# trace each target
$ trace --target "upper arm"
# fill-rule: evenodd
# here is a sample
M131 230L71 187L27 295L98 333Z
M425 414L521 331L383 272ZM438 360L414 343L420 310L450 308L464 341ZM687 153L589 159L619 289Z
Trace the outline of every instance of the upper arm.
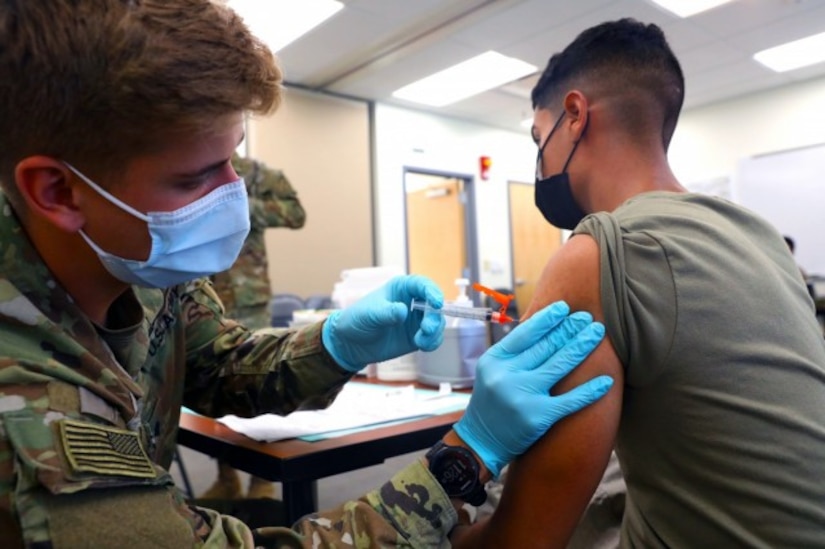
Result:
M600 374L613 376L614 385L605 397L589 407L558 422L524 455L511 464L501 501L488 527L489 534L514 546L564 547L601 478L613 447L620 416L624 375L623 369L610 341L606 338L586 360L553 389L554 394L562 393ZM543 271L533 300L525 313L525 318L549 304L562 299L568 303L572 311L583 310L590 312L596 320L604 320L600 292L599 249L594 239L587 235L578 235L571 238L550 260Z

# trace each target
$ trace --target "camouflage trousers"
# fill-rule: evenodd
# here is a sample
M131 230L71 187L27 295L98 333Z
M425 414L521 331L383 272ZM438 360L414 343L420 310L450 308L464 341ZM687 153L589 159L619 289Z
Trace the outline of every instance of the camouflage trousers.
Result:
M292 526L286 522L286 515L283 502L279 500L275 500L266 498L233 500L209 499L197 498L189 502L195 505L213 510L225 515L232 516L240 520L252 529L267 527L286 526Z

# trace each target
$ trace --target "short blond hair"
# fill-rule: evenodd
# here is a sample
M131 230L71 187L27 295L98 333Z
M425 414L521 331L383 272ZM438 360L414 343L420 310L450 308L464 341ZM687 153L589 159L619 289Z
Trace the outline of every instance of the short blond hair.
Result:
M205 0L3 0L0 4L0 183L14 205L19 198L13 182L13 170L21 159L38 154L55 157L86 168L93 176L113 172L134 156L152 150L162 136L184 132L209 131L222 116L246 111L262 115L273 111L280 101L282 74L271 51L251 33L238 15L220 2Z

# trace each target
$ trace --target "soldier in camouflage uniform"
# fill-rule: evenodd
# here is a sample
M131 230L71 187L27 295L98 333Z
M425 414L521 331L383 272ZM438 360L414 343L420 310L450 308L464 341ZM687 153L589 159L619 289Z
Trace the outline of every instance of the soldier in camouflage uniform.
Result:
M421 459L379 489L329 512L307 517L289 528L251 529L240 520L188 504L169 476L182 404L204 415L281 413L326 406L362 365L421 349L433 350L443 338L443 316L408 312L410 298L425 299L440 307L444 296L429 279L401 276L321 323L294 330L266 328L255 331L225 317L223 306L206 276L227 269L236 258L250 223L245 193L229 160L243 133L243 112L271 113L279 101L281 76L273 57L227 6L209 0L3 0L0 4L0 236L0 547L59 548L89 547L250 548L260 546L444 547L457 519L455 504ZM548 389L592 351L604 334L601 326L559 304L538 313L480 360L479 380L467 411L445 440L469 453L483 481L522 452L558 420L602 396L610 385L600 378L555 398Z
M250 214L250 230L238 258L229 270L215 274L211 278L216 292L224 304L226 315L253 329L263 328L270 325L269 303L271 295L264 235L265 229L282 227L298 229L304 226L306 215L294 189L282 171L269 168L261 162L235 154L231 162L235 172L244 179L248 195ZM243 496L238 472L227 463L219 460L218 467L218 478L200 497L204 499L236 499ZM274 484L253 474L250 479L246 496L251 499L275 497Z
M231 162L238 175L244 178L248 194L250 211L250 230L238 258L229 270L211 276L215 290L223 302L227 315L252 328L261 328L270 326L269 303L271 296L264 236L265 228L282 228L298 229L304 226L306 215L294 189L282 171L270 168L261 162L235 154Z

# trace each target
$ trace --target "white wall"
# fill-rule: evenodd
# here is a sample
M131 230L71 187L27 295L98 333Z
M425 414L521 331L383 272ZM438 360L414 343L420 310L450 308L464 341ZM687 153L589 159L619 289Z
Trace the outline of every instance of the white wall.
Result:
M825 196L825 178L818 180L814 174L807 174L795 153L769 154L825 143L825 77L794 84L685 112L678 125L669 153L669 158L677 178L691 190L701 190L705 187L757 211L773 223L781 233L791 235L796 241L796 260L809 274L825 273L825 256L821 252L822 235L819 224L822 216L820 206ZM764 177L754 181L754 162L760 165L771 164L773 181L766 181ZM820 148L798 154L820 154ZM777 162L791 162L785 170ZM759 155L770 155L757 161L752 158ZM813 199L800 200L805 193Z
M794 84L684 112L679 121L669 152L669 159L676 175L684 184L721 177L733 177L738 161L745 157L825 142L825 78Z
M283 171L296 191L307 216L305 226L299 230L267 229L265 236L271 289L275 293L294 293L304 297L314 294L330 294L343 269L371 265L373 253L371 206L369 121L367 104L287 87L283 104L273 116L250 119L248 126L249 155Z
M403 168L412 168L467 175L474 177L478 237L480 283L492 287L510 287L512 282L507 181L534 182L536 148L527 131L521 134L410 110L377 104L375 111L375 200L377 261L379 265L397 265L406 269ZM488 181L478 178L479 157L486 155L493 159Z
M810 275L825 275L825 248L822 243L825 232L825 163L825 146L820 145L794 149L790 151L762 155L745 159L739 162L733 184L733 196L737 202L758 213L774 225L781 234L791 236L795 242L795 257L798 264Z

